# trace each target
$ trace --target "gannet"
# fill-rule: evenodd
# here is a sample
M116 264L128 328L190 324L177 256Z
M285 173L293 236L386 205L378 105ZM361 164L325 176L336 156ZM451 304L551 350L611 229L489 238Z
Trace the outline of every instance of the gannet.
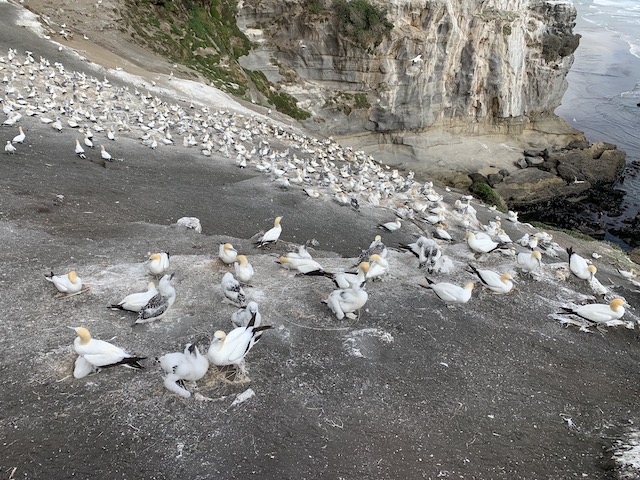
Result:
M467 232L465 236L467 243L471 250L475 252L482 253L488 253L502 247L502 245L495 242L486 234L482 232Z
M633 268L628 271L624 270L620 268L617 268L618 273L624 278L628 279L632 279L636 277L637 275L636 271Z
M101 158L106 161L112 161L112 156L108 153L103 145L100 145L101 149Z
M288 252L286 255L287 257L292 258L308 259L312 259L312 255L308 252L307 248L307 244L314 242L313 241L308 241L304 244L299 245L297 252Z
M136 293L128 295L118 303L109 305L107 308L114 309L128 310L129 311L138 312L147 305L152 298L158 294L158 290L153 282L149 282L147 291Z
M452 239L451 235L446 231L446 227L444 223L441 222L436 225L435 234L438 238L448 241L451 241Z
M163 318L175 302L176 298L176 293L175 288L170 284L174 274L165 274L160 280L158 288L158 293L150 299L144 307L140 311L137 319L133 325L147 323Z
M291 257L285 256L281 256L277 262L283 267L289 269L293 269L298 271L303 274L307 275L316 273L320 274L324 273L324 269L319 263L312 259L306 258Z
M366 275L366 279L375 279L380 277L386 273L389 267L388 261L380 255L374 253L369 259L369 269Z
M237 251L231 243L225 243L221 245L220 243L218 256L224 263L228 264L232 264L236 261L237 255Z
M11 141L12 145L14 143L23 143L25 139L25 134L21 125L17 128L19 129L19 134L14 137Z
M67 294L74 294L80 292L82 288L83 284L81 278L76 275L78 274L74 271L71 271L64 275L56 275L52 272L44 277L49 281L52 282L59 292Z
M394 221L392 222L388 222L383 224L379 224L378 227L386 230L390 232L392 232L396 231L401 228L401 219L397 217L396 217Z
M110 367L118 365L124 365L139 369L144 368L138 362L147 357L139 357L131 355L119 347L104 341L92 339L89 330L83 327L68 327L75 331L77 336L74 340L74 349L77 354L82 357L88 363L76 361L76 366L74 372L74 378L81 378L102 367ZM94 367L88 372L87 363Z
M354 285L352 288L344 289L338 289L331 292L326 300L322 303L326 303L331 311L335 314L337 319L341 320L345 317L352 319L356 318L355 312L362 308L368 300L368 294L363 288Z
M377 254L386 259L388 252L387 248L381 239L381 235L376 235L374 239L369 246L368 250L363 250L360 255L358 259L358 264L363 261L368 261L372 255Z
M255 316L254 326L259 327L261 324L261 315L258 309L258 304L254 301L248 302L246 307L240 309L233 313L231 317L231 321L235 327L246 327L254 316Z
M366 275L369 270L370 266L369 262L361 262L358 266L358 271L355 273L340 273L334 274L333 279L339 289L346 289L356 287L360 287L366 279Z
M145 264L146 269L153 275L161 275L165 273L169 268L170 264L170 252L161 252L159 253L154 253L149 256L149 258Z
M201 355L199 349L194 344L187 344L183 353L177 352L163 355L159 359L160 364L166 375L163 382L166 389L188 399L191 395L189 391L175 383L182 380L185 381L194 382L202 378L206 373L209 366L209 362L206 356Z
M566 250L569 256L569 265L570 269L577 277L581 279L586 280L592 279L597 271L595 266L587 262L588 261L573 251L572 247L568 247Z
M84 136L84 142L87 147L93 149L94 147L93 143L87 135L86 133Z
M75 152L80 158L85 159L86 159L85 152L83 148L80 144L78 139L76 137L76 141Z
M257 242L259 248L271 243L276 243L279 238L282 231L282 228L280 224L282 216L277 216L274 221L274 227L269 230L261 236Z
M419 259L419 268L422 268L428 264L432 267L440 256L441 252L438 245L435 240L420 235L416 242L405 245L401 245L402 248L411 252Z
M517 255L516 260L517 265L521 267L523 273L530 273L534 271L540 267L542 263L541 261L542 257L540 251L535 250L531 252L522 252Z
M241 307L245 305L246 300L246 296L239 282L236 280L231 272L227 272L223 277L221 283L221 288L224 295L226 299L236 306Z
M625 314L624 304L626 303L624 299L620 298L615 298L608 304L589 304L574 308L561 307L564 311L558 314L575 314L587 320L598 323L606 323L611 321L620 319Z
M444 282L435 283L425 276L429 286L419 285L425 288L429 288L434 291L437 297L447 304L467 303L470 300L474 286L473 282L466 283L464 287L461 287L450 283Z
M470 265L471 268L477 275L485 286L496 293L507 293L511 291L513 287L513 278L508 272L501 275L491 270L479 269Z
M513 211L509 210L507 219L512 222L514 223L518 223L518 212Z
M8 140L4 148L5 153L10 154L11 154L15 153L17 149L12 145L11 141Z
M242 283L246 284L250 283L254 275L254 270L252 265L248 261L247 257L244 255L238 255L237 260L234 264L235 273L236 278Z
M239 369L241 373L245 373L244 358L249 351L260 339L264 330L271 328L271 326L255 326L256 317L253 316L246 327L238 327L226 334L222 331L216 331L212 342L207 353L207 357L212 364L218 366L234 365Z

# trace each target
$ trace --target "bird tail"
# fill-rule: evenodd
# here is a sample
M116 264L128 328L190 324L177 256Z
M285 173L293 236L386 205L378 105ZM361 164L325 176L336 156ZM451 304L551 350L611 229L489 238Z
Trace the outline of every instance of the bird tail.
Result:
M429 278L425 276L425 278L428 284L430 285L436 283L430 279Z
M311 276L323 276L332 279L334 275L330 273L326 272L322 270L315 270L310 272L296 274L298 275Z
M105 365L104 368L106 368L121 365L125 365L137 369L143 369L144 367L138 363L138 362L147 358L148 357L138 357L132 356L134 357L127 357L118 362L109 365Z
M564 311L558 312L557 313L557 314L564 315L572 314L575 312L571 309L566 307L559 307Z
M573 253L573 249L572 247L568 247L567 246L566 251L570 259L571 257L572 256L574 252Z
M115 309L124 310L123 306L118 304L112 304L107 306L108 309Z
M52 270L50 274L45 274L45 278L49 281L52 281L52 277L54 276L54 272Z

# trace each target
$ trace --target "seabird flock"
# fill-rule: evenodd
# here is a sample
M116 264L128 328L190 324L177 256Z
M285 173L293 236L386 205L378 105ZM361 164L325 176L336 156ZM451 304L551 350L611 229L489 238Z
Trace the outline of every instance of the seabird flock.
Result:
M431 182L418 182L413 172L405 174L378 163L365 153L341 146L331 139L315 139L262 117L203 107L172 105L158 97L92 77L80 72L67 71L63 65L12 50L0 58L0 76L4 92L0 101L6 118L2 123L6 155L26 155L29 138L23 127L25 117L33 117L32 124L52 129L69 141L69 153L108 168L109 162L129 160L112 156L101 142L111 142L117 152L116 135L136 137L149 148L174 148L199 149L202 155L233 158L239 168L253 168L271 177L275 185L320 200L330 199L345 207L348 214L360 215L363 208L387 211L391 220L376 227L386 236L407 228L415 232L415 242L406 245L386 246L380 234L343 268L327 269L313 259L306 244L279 257L276 267L298 272L296 276L328 277L338 287L322 300L337 319L356 319L370 297L366 287L388 276L397 261L416 272L427 271L426 283L414 282L416 292L425 287L449 308L455 309L470 301L477 280L491 294L513 295L515 281L566 280L573 275L607 303L559 307L556 319L584 330L631 324L621 320L626 302L598 281L594 264L568 247L566 262L559 258L566 251L548 234L518 221L515 211L505 216L513 230L524 235L514 242L505 231L496 208L475 203L493 218L486 225L477 218L471 197L437 192ZM207 373L210 364L220 367L230 365L245 373L244 358L271 325L263 325L258 304L247 293L255 274L250 258L226 242L221 244L214 260L230 270L224 273L220 286L225 300L239 309L230 317L234 327L230 332L216 331L205 355L193 344L187 344L184 350L159 357L166 389L188 399L191 395L183 383L197 381ZM138 315L133 325L148 323L171 316L171 307L179 296L171 283L169 252L153 253L143 265L152 280L145 291L130 294L107 308L131 311ZM94 339L85 327L71 327L75 330L74 349L77 354L73 376L80 378L118 364L141 370L143 359L107 342ZM63 296L77 295L87 291L76 271L61 275L45 275ZM282 216L276 217L272 228L255 236L255 248L272 250L282 244ZM476 279L458 284L432 278L457 271ZM634 271L619 270L621 277L637 286ZM403 250L418 257L417 265L406 255ZM479 264L498 264L498 272ZM388 282L381 282L375 290L377 296ZM94 150L94 142L100 146L100 155ZM552 261L544 264L543 255Z

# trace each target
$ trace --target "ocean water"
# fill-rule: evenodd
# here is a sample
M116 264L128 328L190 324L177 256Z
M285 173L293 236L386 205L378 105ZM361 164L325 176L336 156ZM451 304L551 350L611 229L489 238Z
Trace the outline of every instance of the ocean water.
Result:
M605 215L603 219L608 230L614 229L637 215L640 208L640 170L636 169L632 162L640 162L640 107L636 104L640 103L640 0L572 0L579 14L573 32L582 35L579 46L575 53L575 61L567 78L569 86L560 106L555 112L576 128L584 132L589 141L605 141L615 144L627 153L627 169L624 180L615 187L626 192L621 208L622 215ZM629 248L630 246L609 233L606 238ZM638 238L631 246L640 245L640 232L637 232Z

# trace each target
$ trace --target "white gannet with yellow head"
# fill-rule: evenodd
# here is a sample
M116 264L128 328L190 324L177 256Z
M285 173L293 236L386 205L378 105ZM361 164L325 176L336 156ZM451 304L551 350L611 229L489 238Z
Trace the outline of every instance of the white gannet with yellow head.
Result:
M64 275L56 275L52 272L44 277L49 281L52 282L59 292L66 294L72 294L79 293L82 289L83 284L82 279L78 276L76 271L71 271Z
M625 312L624 306L626 302L621 298L615 298L608 304L589 304L574 308L562 307L564 311L560 314L574 314L584 319L597 323L603 323L614 322L622 317Z
M170 264L170 256L169 252L160 252L158 253L154 253L150 255L145 265L148 272L154 275L162 275L168 271Z
M107 308L114 309L126 310L135 312L139 312L142 308L146 306L153 297L158 294L158 290L153 282L149 282L146 291L128 295L118 303L109 305Z
M467 282L463 288L457 285L445 282L436 283L425 276L429 286L419 285L425 288L430 288L435 293L437 297L448 305L455 304L462 304L466 303L470 300L475 283L471 282Z
M276 243L279 238L282 231L281 222L283 216L277 216L274 221L274 226L258 239L257 243L259 248L271 243Z
M484 285L495 293L500 294L504 294L510 292L513 288L513 277L508 273L500 274L490 270L482 269L478 269L470 265L470 267L480 279Z
M582 257L573 251L572 247L568 247L566 250L569 256L569 266L571 271L579 278L585 280L592 280L597 272L597 268L593 264L589 263L586 259Z
M237 280L243 283L248 284L252 279L254 275L254 271L253 267L249 262L245 255L237 255L236 263L235 261L234 266Z
M522 252L517 255L516 260L517 265L520 267L523 273L531 273L540 268L542 264L542 255L540 251L536 250L529 252Z
M221 245L220 243L218 257L226 264L232 264L235 262L238 255L237 251L231 243L225 243Z

